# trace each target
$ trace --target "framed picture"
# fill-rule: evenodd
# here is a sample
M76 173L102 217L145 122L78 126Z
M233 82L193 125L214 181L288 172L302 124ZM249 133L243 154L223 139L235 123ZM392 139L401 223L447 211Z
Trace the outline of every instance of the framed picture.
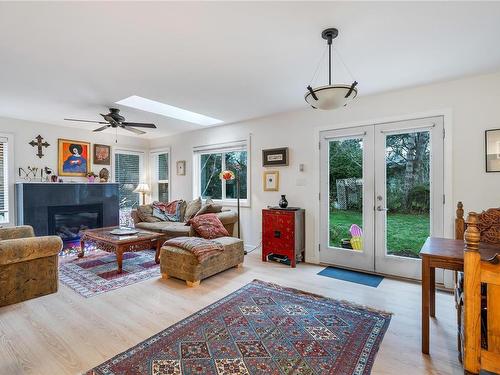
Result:
M263 167L282 166L288 166L289 163L288 158L288 146L283 148L279 148L269 149L262 150L262 159Z
M58 139L58 176L66 176L83 177L90 172L90 143L86 142L63 139Z
M500 129L493 129L485 131L485 152L486 172L500 172Z
M185 160L181 160L176 162L176 174L182 176L186 174L186 169L185 171L186 166L186 162Z
M94 144L93 147L93 164L100 165L110 165L111 163L111 147L107 145L98 144Z
M266 191L279 191L279 171L264 171L263 176L263 190Z

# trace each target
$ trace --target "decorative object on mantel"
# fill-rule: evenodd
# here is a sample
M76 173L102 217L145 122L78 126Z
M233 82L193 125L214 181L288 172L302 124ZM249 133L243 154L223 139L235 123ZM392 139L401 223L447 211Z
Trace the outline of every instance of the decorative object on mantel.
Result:
M236 189L237 207L237 211L238 219L237 224L238 238L242 238L240 236L240 183L238 170L236 174L232 171L230 170L226 170L222 172L221 172L219 176L221 180L225 180L226 182L228 181L235 180L236 184Z
M58 139L58 172L59 176L85 177L90 171L90 143L86 142L63 139Z
M137 193L138 193L142 195L142 205L146 205L145 200L146 194L150 192L150 189L148 184L144 183L139 183L135 190L132 192Z
M281 195L281 198L279 202L278 203L279 207L282 208L287 208L288 204L288 200L287 202L286 197L285 195Z
M110 165L111 161L111 148L109 145L95 144L93 146L93 164L98 165Z
M28 166L27 171L23 168L19 166L18 172L18 176L28 182L31 182L32 180L37 178L38 171L39 169L38 167L34 167Z
M500 129L485 130L485 152L486 172L500 172Z
M39 136L35 137L36 141L34 140L28 143L33 147L37 147L37 153L36 155L41 159L44 155L42 151L44 146L46 148L51 145L47 142L42 140L44 140L44 139L41 135L37 135Z
M262 150L262 163L263 167L287 166L289 165L288 156L288 147L281 148L277 148L269 149Z
M95 182L95 178L98 177L94 172L90 172L87 174L87 178L89 183L93 183Z
M106 168L102 168L99 173L100 182L108 182L110 175L109 170Z
M323 86L312 88L311 85L315 79L319 67L319 63L316 69L310 83L307 87L307 92L305 95L305 100L313 109L331 110L346 106L348 102L356 97L358 92L356 88L358 82L353 78L351 73L343 61L338 51L336 51L340 61L353 80L352 84L332 84L332 42L338 35L338 29L334 28L328 28L323 31L321 35L323 39L327 40L329 55L329 81L327 86Z
M50 182L52 180L53 170L51 168L45 167L43 168L43 172L45 175L45 180L46 182Z
M182 176L186 175L186 171L185 169L186 165L186 161L185 160L181 160L176 162L176 174Z
M266 191L279 191L279 171L264 171L263 176L263 190Z

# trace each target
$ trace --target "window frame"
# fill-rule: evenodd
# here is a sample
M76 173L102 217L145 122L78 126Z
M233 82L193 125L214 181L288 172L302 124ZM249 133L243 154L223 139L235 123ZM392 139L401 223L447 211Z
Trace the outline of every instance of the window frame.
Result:
M9 133L0 133L0 138L7 138L7 151L6 155L7 161L4 165L4 175L7 181L5 185L6 189L5 194L5 199L7 221L0 221L0 226L11 226L15 224L16 220L16 216L14 200L14 186L15 182L14 169L14 135Z
M155 185L161 183L168 183L168 199L171 200L172 194L171 180L172 160L171 156L170 147L166 147L168 148L163 148L150 150L149 178L150 186L150 197L151 201L159 201L159 194L158 189L155 189ZM158 156L162 154L168 154L168 180L160 180L158 177Z
M201 197L200 177L200 159L201 155L214 154L222 154L222 170L225 170L225 154L229 152L240 151L246 151L247 157L247 169L246 173L247 183L247 199L240 199L240 206L245 207L251 207L251 164L250 139L245 139L245 140L230 142L204 146L198 146L193 148L193 198ZM221 181L222 187L222 199L216 199L212 198L214 202L226 206L237 206L237 198L226 198L226 184Z
M114 148L112 153L113 157L112 164L112 172L113 182L120 184L116 179L116 154L122 154L135 155L139 156L139 184L147 180L147 179L144 173L147 171L147 167L145 163L146 159L146 152L142 150L123 148ZM143 204L142 203L141 198L139 193L137 193L139 196L139 205ZM129 208L132 209L134 208Z

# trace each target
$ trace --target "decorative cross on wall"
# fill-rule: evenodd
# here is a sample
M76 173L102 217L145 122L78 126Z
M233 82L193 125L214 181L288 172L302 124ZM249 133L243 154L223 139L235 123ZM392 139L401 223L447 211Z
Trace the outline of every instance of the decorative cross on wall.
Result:
M32 140L29 144L33 147L37 147L38 149L37 153L36 155L40 158L42 158L44 155L42 151L42 147L47 147L51 145L45 141L43 141L43 137L41 135L37 135L39 136L35 137L36 141L34 140Z

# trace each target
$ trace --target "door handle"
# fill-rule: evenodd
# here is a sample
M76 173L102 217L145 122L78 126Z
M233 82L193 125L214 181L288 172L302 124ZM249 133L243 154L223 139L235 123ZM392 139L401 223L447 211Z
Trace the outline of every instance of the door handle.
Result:
M388 208L385 208L379 205L380 206L377 206L376 210L381 212L385 211L388 211Z

